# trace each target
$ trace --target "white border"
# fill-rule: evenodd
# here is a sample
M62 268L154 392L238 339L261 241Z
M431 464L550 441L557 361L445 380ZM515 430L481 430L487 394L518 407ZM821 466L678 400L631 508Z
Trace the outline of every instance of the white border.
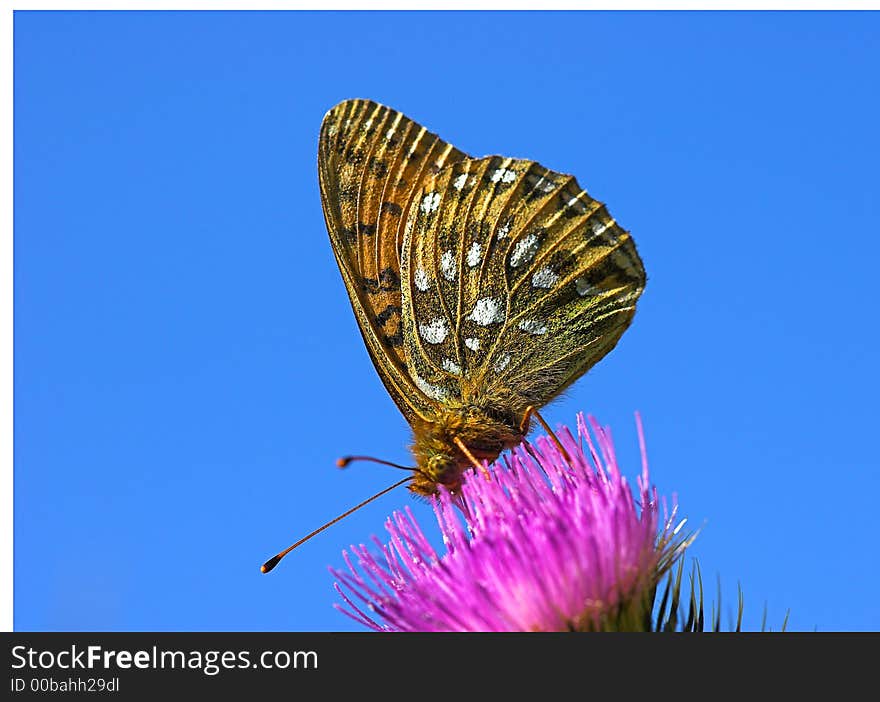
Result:
M13 11L3 10L0 14L0 108L0 190L0 278L0 389L0 477L0 564L0 631L12 631L13 627L13 354L13 79Z
M60 0L49 2L37 0L4 0L12 9L23 10L290 10L534 10L542 11L553 10L765 10L880 10L880 0L841 0L837 2L826 0L713 0L547 0L540 2L533 0L308 0L257 0L250 2L239 0L191 0L187 2L179 0L93 0L81 2Z
M0 16L0 90L2 104L0 111L0 161L3 165L0 177L0 319L0 459L0 598L0 631L13 631L13 11L18 10L503 10L847 10L880 10L880 0L843 0L834 4L817 0L727 0L715 2L678 0L669 1L627 0L596 2L569 0L518 1L482 0L410 0L406 1L332 0L301 2L264 0L256 2L229 0L127 2L118 0L93 0L89 2L49 2L34 0L4 0Z

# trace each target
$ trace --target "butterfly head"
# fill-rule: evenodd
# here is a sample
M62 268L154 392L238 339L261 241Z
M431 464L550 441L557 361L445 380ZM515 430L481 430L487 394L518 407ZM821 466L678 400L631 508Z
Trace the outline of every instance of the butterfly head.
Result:
M444 452L433 453L419 468L414 471L412 480L409 485L409 489L417 495L428 496L436 493L438 486L442 485L452 492L456 492L460 487L462 475L467 466L462 467L456 460L454 456Z
M513 413L509 416L486 410L481 406L466 405L439 409L433 422L417 423L413 425L414 439L412 450L418 465L409 486L410 490L418 495L429 496L437 492L439 485L455 493L459 489L464 473L475 468L484 461L494 461L502 451L518 444L524 438Z

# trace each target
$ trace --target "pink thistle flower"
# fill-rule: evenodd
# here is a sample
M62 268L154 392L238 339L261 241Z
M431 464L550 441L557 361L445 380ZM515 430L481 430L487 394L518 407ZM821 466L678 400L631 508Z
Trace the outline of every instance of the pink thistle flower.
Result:
M370 628L381 631L545 631L627 629L650 630L651 609L657 584L693 539L677 536L684 521L673 528L676 507L660 521L657 491L650 484L641 423L637 417L643 469L637 479L638 500L634 499L628 480L621 475L609 432L590 417L591 434L582 414L577 415L577 440L566 427L557 436L572 460L569 464L554 442L544 435L531 444L524 443L490 466L488 475L469 471L457 495L443 489L432 501L447 552L440 556L422 532L409 508L393 514L385 526L392 539L386 545L373 537L381 555L373 555L365 545L351 547L352 555L342 552L349 572L330 569L337 580L335 587L345 604L336 608Z

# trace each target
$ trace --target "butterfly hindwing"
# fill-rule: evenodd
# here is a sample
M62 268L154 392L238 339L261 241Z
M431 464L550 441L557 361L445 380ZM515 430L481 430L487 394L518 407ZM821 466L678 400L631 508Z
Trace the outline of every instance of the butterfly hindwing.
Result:
M610 351L630 322L645 281L643 266L629 234L617 225L603 204L586 195L573 177L551 171L534 162L494 156L451 163L426 182L410 208L402 251L403 321L408 371L423 393L435 399L458 398L466 404L482 393L508 397L523 405L544 405Z
M329 111L323 120L319 140L318 169L323 209L335 256L368 351L385 386L408 420L416 415L427 416L431 407L413 387L413 382L406 370L401 319L400 250L410 202L425 182L449 163L467 156L399 112L371 101L355 99L342 102Z

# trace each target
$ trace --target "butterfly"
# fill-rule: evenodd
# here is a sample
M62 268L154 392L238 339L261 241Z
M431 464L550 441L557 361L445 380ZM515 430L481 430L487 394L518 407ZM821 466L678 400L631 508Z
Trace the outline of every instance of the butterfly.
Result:
M631 322L647 278L631 235L619 226L603 204L589 196L572 176L550 170L533 161L499 156L471 157L396 110L369 100L353 99L336 104L324 117L319 134L318 169L322 207L332 248L363 339L380 379L412 428L415 463L408 489L419 495L433 495L441 485L455 492L465 471L520 443L528 432L532 414L556 397L610 351Z

